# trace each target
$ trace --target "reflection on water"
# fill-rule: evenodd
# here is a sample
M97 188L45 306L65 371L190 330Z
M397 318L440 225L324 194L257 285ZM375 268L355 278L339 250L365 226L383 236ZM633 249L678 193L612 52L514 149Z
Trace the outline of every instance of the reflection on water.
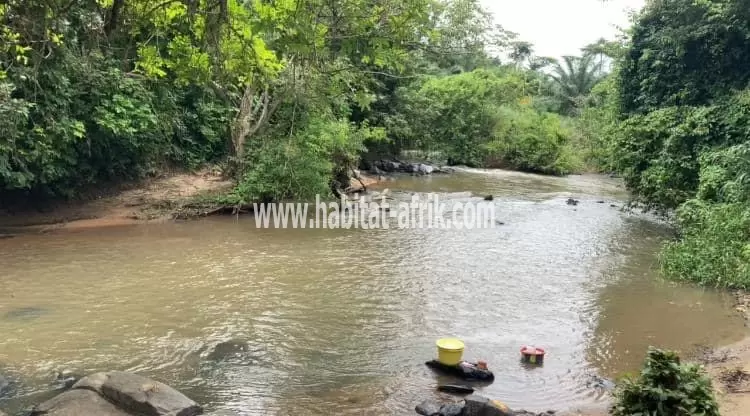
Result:
M479 388L480 392L532 410L567 407L599 401L601 395L586 385L592 373L612 376L637 368L649 343L687 349L695 343L722 343L741 338L744 332L741 318L731 316L730 299L715 292L670 285L654 279L655 250L668 231L655 222L613 209L608 203L625 198L616 181L593 176L550 178L511 172L471 172L426 178L405 177L383 185L395 191L436 192L467 201L494 193L498 219L507 224L491 229L459 230L331 230L255 229L253 218L217 218L201 221L21 237L0 241L0 372L22 381L13 397L0 400L0 407L16 409L36 400L32 394L47 390L51 372L64 368L83 373L106 369L134 370L174 385L212 410L244 415L357 415L408 414L418 401L435 394L436 377L422 364L434 355L434 339L447 335L460 337L467 343L466 358L485 358L496 373L495 384ZM518 348L526 342L546 347L549 356L542 368L523 368L518 359ZM215 346L230 339L238 348L224 357ZM576 208L564 204L569 195L582 200Z

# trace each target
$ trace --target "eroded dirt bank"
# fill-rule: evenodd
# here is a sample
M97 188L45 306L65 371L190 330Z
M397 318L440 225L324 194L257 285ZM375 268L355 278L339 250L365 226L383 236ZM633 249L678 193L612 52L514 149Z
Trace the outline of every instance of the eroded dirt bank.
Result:
M232 182L208 170L191 173L177 173L149 179L121 190L111 191L104 195L87 200L59 203L44 210L28 210L13 212L0 212L0 234L12 234L18 232L47 232L55 230L70 230L125 225L154 221L161 221L171 218L171 214L182 205L200 196L209 196L224 192L231 188Z
M218 208L209 203L202 204L201 201L230 190L233 182L208 169L196 172L186 173L176 173L150 179L121 190L109 191L106 195L82 201L59 203L44 210L26 210L14 212L0 211L0 236L10 236L17 233L36 232L48 232L60 230L74 230L165 221L181 217L198 217ZM348 192L354 192L381 181L384 177L362 174L358 179L352 179Z

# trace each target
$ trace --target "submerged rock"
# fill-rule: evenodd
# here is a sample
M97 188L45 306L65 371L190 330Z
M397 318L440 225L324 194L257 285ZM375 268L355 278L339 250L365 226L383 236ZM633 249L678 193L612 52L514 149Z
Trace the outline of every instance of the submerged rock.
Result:
M419 414L423 416L439 416L442 405L437 402L430 400L426 400L416 406L415 411Z
M0 397L2 397L4 392L9 389L10 384L9 380L0 374Z
M572 198L568 198L566 202L567 205L576 206L578 205L580 201Z
M3 315L4 319L11 320L29 320L38 318L48 312L48 310L43 308L37 307L23 307L10 310Z
M240 339L234 339L216 344L206 358L212 361L222 361L233 358L236 358L248 352L250 349L248 341Z
M202 414L202 408L196 403L176 390L165 384L134 374L123 372L116 371L104 373L98 373L85 377L72 386L72 390L63 393L35 407L31 412L31 416L75 416L82 415L115 416L135 415L150 416L192 416Z
M458 394L470 394L474 393L474 388L469 386L457 385L440 385L437 389L442 392Z

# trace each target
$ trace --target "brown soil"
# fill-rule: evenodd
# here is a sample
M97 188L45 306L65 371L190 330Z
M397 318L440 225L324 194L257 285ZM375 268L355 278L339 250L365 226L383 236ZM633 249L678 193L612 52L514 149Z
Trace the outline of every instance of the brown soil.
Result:
M743 340L735 344L704 353L700 358L712 380L713 385L716 392L720 407L721 416L745 416L750 414L750 335ZM746 322L750 322L750 294L738 291L736 311L745 315Z
M58 203L44 211L34 211L28 210L11 213L0 213L0 235L24 232L47 232L55 230L73 230L134 224L152 221L161 221L171 218L173 212L182 205L198 197L221 193L231 188L233 183L210 171L204 170L192 173L177 173L150 179L123 189L109 190L107 194L82 201Z
M0 238L28 232L48 232L62 230L76 230L164 221L177 218L190 218L228 211L211 203L202 202L210 196L220 194L230 189L234 183L209 170L204 170L197 172L168 174L122 188L110 188L88 200L58 203L43 211L31 210L23 210L10 213L0 211ZM358 192L381 181L382 177L360 174L359 179L352 179L348 192Z

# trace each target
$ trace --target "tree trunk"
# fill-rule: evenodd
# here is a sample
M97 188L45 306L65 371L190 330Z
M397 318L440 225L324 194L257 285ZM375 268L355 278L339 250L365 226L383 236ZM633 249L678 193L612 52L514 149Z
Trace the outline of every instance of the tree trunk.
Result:
M104 28L105 34L109 37L117 28L122 10L125 5L125 0L114 0L110 14Z

